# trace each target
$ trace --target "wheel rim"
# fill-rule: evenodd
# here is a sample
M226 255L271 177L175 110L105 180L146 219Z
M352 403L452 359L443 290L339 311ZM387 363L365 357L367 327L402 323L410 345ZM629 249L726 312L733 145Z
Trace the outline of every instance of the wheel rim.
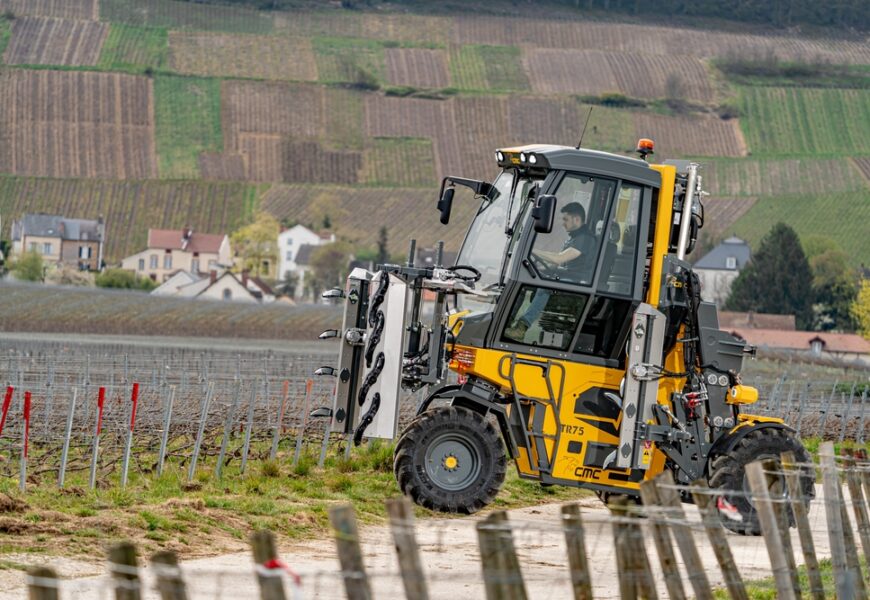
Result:
M476 448L464 438L454 433L448 433L438 437L430 444L425 457L425 469L428 476L436 485L448 491L459 491L469 486L478 476L481 470L481 462L479 454Z

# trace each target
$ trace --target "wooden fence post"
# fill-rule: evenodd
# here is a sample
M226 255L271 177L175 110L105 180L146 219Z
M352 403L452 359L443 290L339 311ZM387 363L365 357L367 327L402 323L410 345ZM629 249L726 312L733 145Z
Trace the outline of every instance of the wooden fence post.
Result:
M825 593L809 520L807 507L801 482L802 474L801 467L795 464L796 459L793 452L782 453L781 459L784 471L784 475L788 489L791 506L797 527L806 569L807 569L811 595L816 600L825 600Z
M777 597L784 600L796 600L792 574L789 569L788 562L782 544L782 538L779 532L778 519L768 492L767 481L762 464L757 461L746 466L746 475L752 492L755 508L758 516L770 559L777 590Z
M571 583L575 600L593 600L591 581L586 552L583 527L579 504L571 504L562 507L561 510L569 564Z
M329 508L329 518L335 533L338 555L342 570L342 575L348 600L371 600L373 594L365 571L354 510L351 505L341 505Z
M397 554L406 597L409 600L428 600L428 593L426 583L414 530L414 519L413 510L410 502L406 497L387 500L386 505L390 520L392 532Z
M826 514L837 597L842 598L853 598L856 590L855 574L846 565L846 547L841 508L842 500L839 480L836 468L833 442L823 442L820 447L819 452L823 478L823 485L825 500Z
M771 495L771 505L777 518L777 528L780 535L786 561L792 580L792 584L796 598L800 598L801 594L796 562L791 541L790 528L789 507L786 502L786 496L787 487L783 476L781 479L781 467L778 461L774 459L766 459L761 462L767 484L768 495L776 494L775 498Z
M262 600L286 600L282 577L282 570L271 563L277 562L278 558L274 534L268 531L261 530L251 534L250 541L256 568L256 574L260 589L260 596Z
M484 578L486 585L487 598L502 600L526 600L527 595L518 560L516 554L512 534L505 511L498 511L491 514L485 519L477 523L477 527Z
M653 513L657 508L662 506L655 482L649 480L641 482L640 489L642 500L648 511L648 517L651 521L653 537L661 565L668 594L671 600L685 600L686 597L676 558L668 528L660 512Z
M867 600L867 590L863 578L855 535L848 512L841 488L840 493L841 501L840 505L843 528L844 541L846 549L846 562L847 568L853 573L856 584L856 593L855 598L862 600Z
M611 524L617 561L617 575L621 600L636 600L638 596L638 583L629 558L628 527L624 522L627 500L623 497L616 497L607 504L614 518Z
M622 558L617 562L623 566L623 570L620 576L620 591L623 598L642 598L648 600L657 600L657 593L645 549L642 533L638 524L634 520L629 512L629 501L625 496L615 498L608 506L618 520L614 524L614 535L618 552ZM626 586L622 585L625 579Z
M868 508L863 494L855 460L850 457L844 459L844 465L846 468L846 480L856 519L858 531L866 561L870 564L870 516L868 516ZM844 449L844 458L847 454Z
M58 600L59 596L59 582L56 573L53 569L46 567L31 567L27 572L28 596L29 600Z
M188 600L186 588L176 554L170 551L162 551L152 554L150 562L155 575L157 588L162 600Z
M701 489L693 491L693 497L701 515L703 524L718 562L722 571L729 594L733 600L749 600L744 584L736 565L719 516L711 505L713 498L709 493L709 488L705 479L700 479L695 481L692 486Z
M673 476L669 471L665 471L653 480L662 506L667 508L666 514L671 523L671 530L679 548L688 574L689 581L698 600L712 600L713 598L710 585L706 574L690 528L685 522L686 517L682 507L680 496L675 488Z
M141 600L141 585L139 577L137 555L135 546L129 542L121 542L110 547L108 553L110 573L115 591L115 600Z

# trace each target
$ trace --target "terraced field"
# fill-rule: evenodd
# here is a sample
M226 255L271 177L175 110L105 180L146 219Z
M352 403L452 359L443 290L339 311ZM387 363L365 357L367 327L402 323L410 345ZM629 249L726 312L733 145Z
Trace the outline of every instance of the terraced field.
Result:
M146 68L157 69L165 66L168 49L168 34L165 28L142 27L113 23L110 28L100 56L99 67L105 70L112 70L141 72Z
M425 187L432 189L437 182L435 174L435 159L432 141L428 139L408 138L374 138L371 148L363 154L363 167L359 179L367 184L378 186Z
M755 87L745 87L740 90L742 114L741 122L749 147L753 154L787 155L858 155L870 153L870 90Z
M154 143L152 85L148 78L110 73L50 71L28 71L15 69L0 73L0 134L4 139L0 149L0 172L49 177L83 177L125 179L141 179L157 176L157 164Z
M100 19L99 0L0 0L0 12L10 11L15 15L24 15L86 20L96 20Z
M761 197L748 212L733 225L734 232L748 241L755 247L774 224L781 221L793 227L801 237L820 233L834 237L856 265L860 263L870 264L870 238L867 234L867 225L870 221L870 192L847 192L802 196Z
M704 201L705 222L704 227L701 231L701 235L709 239L720 240L734 234L734 224L750 211L757 201L755 197L722 197L714 196ZM696 258L701 258L699 254Z
M236 77L299 81L316 81L318 76L311 41L306 38L296 38L259 35L238 35L215 33L171 32L169 36L169 66L178 73L205 76Z
M280 218L290 218L304 224L319 225L327 215L337 236L361 246L376 247L379 228L386 224L392 251L402 251L410 238L416 238L420 247L432 247L441 239L449 250L457 250L465 233L467 224L479 205L470 195L457 192L450 225L444 227L438 220L439 214L435 207L437 192L430 189L396 188L370 188L335 186L292 185L274 185L261 198L261 208Z
M4 214L2 236L8 240L10 223L26 212L74 215L78 218L96 218L103 214L107 224L106 260L110 263L140 250L146 245L148 228L181 228L188 225L201 232L231 232L250 220L257 204L257 191L255 187L241 183L133 181L117 181L33 178L0 176L0 213Z
M682 118L638 112L633 114L636 134L638 138L643 137L655 139L656 149L660 153L660 157L672 157L689 155L702 156L746 156L746 149L738 122L734 119L726 121L713 117L688 117Z
M822 194L870 189L858 170L848 159L755 159L733 160L702 160L705 189L715 196L779 196L789 194Z
M446 54L443 50L415 48L389 48L385 49L386 77L391 85L408 86L419 88L442 88L450 86Z
M369 83L383 84L386 80L384 46L380 43L371 39L328 37L315 37L312 41L319 80L324 83L348 83L353 84L369 81Z
M7 306L0 314L0 327L5 331L118 334L273 339L313 339L325 329L337 327L341 321L341 307L321 305L288 306L282 303L265 305L154 296L148 294L87 288L67 288L59 295L57 288L41 286L2 285L2 293Z
M108 25L93 21L74 20L38 17L19 17L12 22L11 38L3 57L4 63L12 65L28 64L37 65L82 66L92 66L97 64L102 46L109 29Z
M273 29L273 19L271 15L246 8L211 4L206 5L193 2L170 0L100 0L100 18L105 21L117 22L131 25L212 31L224 31L234 33L270 33ZM50 0L61 4L67 0ZM98 0L73 0L79 2ZM32 0L16 0L22 2L28 2Z

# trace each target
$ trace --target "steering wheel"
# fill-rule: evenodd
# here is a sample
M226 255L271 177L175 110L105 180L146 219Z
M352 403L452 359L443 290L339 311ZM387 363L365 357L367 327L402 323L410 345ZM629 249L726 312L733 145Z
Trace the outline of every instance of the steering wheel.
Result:
M458 280L469 282L478 282L481 278L481 272L476 268L469 265L457 265L449 269ZM461 272L467 272L467 275L462 275Z

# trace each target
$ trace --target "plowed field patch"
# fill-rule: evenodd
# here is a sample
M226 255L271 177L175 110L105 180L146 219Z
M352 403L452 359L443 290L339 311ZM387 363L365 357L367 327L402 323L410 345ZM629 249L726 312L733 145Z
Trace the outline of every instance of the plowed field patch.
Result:
M96 20L100 19L99 8L99 0L0 0L0 12L9 11L17 16L26 15L85 20Z
M445 53L443 50L414 48L387 48L385 51L386 71L387 80L393 85L410 86L420 88L443 88L449 86L449 78Z
M103 44L109 29L107 24L91 21L33 17L21 17L13 20L11 38L4 55L5 64L20 64L72 66L92 66L97 64Z

